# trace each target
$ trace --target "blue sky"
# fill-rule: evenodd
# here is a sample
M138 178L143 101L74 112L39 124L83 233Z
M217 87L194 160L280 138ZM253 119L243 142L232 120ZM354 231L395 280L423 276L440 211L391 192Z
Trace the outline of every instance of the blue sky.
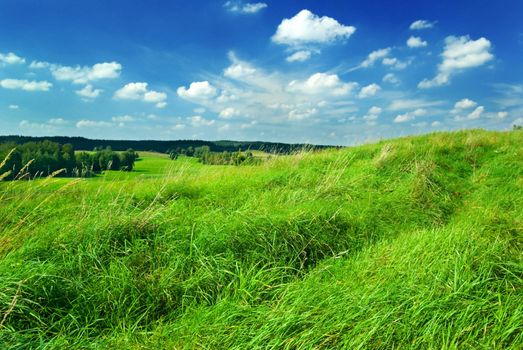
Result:
M478 127L502 130L523 122L523 2L510 0L441 1L339 1L295 0L230 1L46 0L0 0L0 134L63 135L121 139L235 139L351 145L381 138L436 131Z

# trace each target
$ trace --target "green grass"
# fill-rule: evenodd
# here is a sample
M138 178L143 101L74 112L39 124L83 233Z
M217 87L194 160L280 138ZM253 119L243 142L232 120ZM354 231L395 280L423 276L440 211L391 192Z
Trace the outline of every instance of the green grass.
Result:
M134 173L108 172L93 179L45 179L29 182L0 182L0 348L13 349L185 349L364 349L368 348L399 349L521 349L523 345L523 133L518 131L501 133L476 130L403 138L358 147L272 158L257 166L204 166L187 157L174 161L142 151Z

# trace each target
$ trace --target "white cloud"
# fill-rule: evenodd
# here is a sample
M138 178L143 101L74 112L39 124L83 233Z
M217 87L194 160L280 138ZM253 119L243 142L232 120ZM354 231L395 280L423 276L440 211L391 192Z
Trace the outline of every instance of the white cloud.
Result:
M411 36L407 41L407 46L411 48L414 48L425 47L428 45L427 41L423 41L420 37Z
M467 98L465 98L455 103L454 108L456 110L462 110L475 107L477 104L476 102Z
M0 87L7 89L14 89L28 91L47 91L54 85L46 81L33 81L13 79L5 79L0 81Z
M323 94L337 96L347 95L358 85L355 83L343 83L336 74L316 73L309 77L306 81L302 81L294 80L289 83L288 88L289 91L298 91L307 94Z
M386 57L382 60L382 64L386 66L392 67L393 69L400 70L404 69L411 63L409 62L405 62L401 61L396 58L392 57Z
M399 99L393 101L387 108L388 110L393 111L399 111L413 109L417 109L438 106L446 102L442 101L429 101L421 99Z
M92 81L96 81L104 79L113 79L119 77L122 69L122 65L115 61L111 62L97 63L91 67L87 66L77 66L73 67L50 64L50 69L55 79L62 81L71 81L75 84L84 84ZM35 68L37 68L35 63Z
M506 118L509 114L509 113L505 111L501 111L497 113L496 116L499 119L506 119Z
M14 104L12 104L7 107L10 109L15 110L19 109L19 106Z
M178 123L171 127L172 130L181 130L185 129L186 125L184 124Z
M378 84L373 83L371 84L366 86L361 89L358 95L358 98L362 98L360 99L367 98L373 96L378 92L382 89L381 88Z
M433 28L436 22L430 22L426 20L417 20L411 24L409 28L412 30L419 30Z
M437 127L441 125L441 122L439 121L433 121L431 124L432 127Z
M66 125L70 123L66 120L62 118L50 118L47 123L53 125Z
M128 115L125 115L121 116L115 116L111 118L113 122L123 123L128 122L132 122L136 120L133 116Z
M291 62L303 62L307 60L311 57L312 52L309 50L301 50L294 53L286 58L286 61Z
M214 124L215 122L215 120L208 120L200 116L194 116L187 118L190 122L193 127L210 126Z
M4 65L11 64L22 64L26 63L25 58L20 57L15 54L11 52L10 52L6 54L4 54L0 53L0 64L6 64Z
M288 115L288 119L291 120L302 120L310 118L312 116L316 115L319 111L315 108L309 108L311 109L301 110L296 109L289 111Z
M224 76L234 79L240 80L246 77L251 76L256 73L256 69L252 67L248 64L244 62L237 60L234 54L230 54L231 59L233 60L233 64L224 70Z
M394 120L395 123L402 123L415 120L416 118L417 117L426 115L426 111L427 110L419 108L421 109L417 109L414 111L403 114L397 115Z
M29 66L30 69L40 69L49 68L52 64L48 62L40 61L32 61L30 65Z
M222 119L229 119L240 115L240 111L232 107L227 107L229 108L226 108L219 113L219 117Z
M86 99L94 99L98 97L103 91L104 90L98 89L93 89L93 87L90 83L83 88L84 89L77 90L74 92L78 95Z
M103 121L83 120L81 120L76 123L76 127L79 128L98 128L113 127L114 125L115 124Z
M383 78L382 81L385 82L390 83L396 85L397 85L401 82L400 81L395 74L391 73L387 73Z
M363 119L369 122L375 121L378 118L382 111L382 108L375 106L373 106L373 108L372 106L364 117L363 115Z
M438 68L438 74L431 80L425 79L418 84L418 88L428 88L449 84L451 76L464 69L476 67L480 66L493 59L494 55L490 52L491 46L490 41L483 37L476 40L472 40L467 36L458 37L450 36L445 39L446 44L442 55L443 59Z
M382 108L375 106L374 106L369 109L368 114L374 115L378 115L382 112Z
M157 108L162 108L166 106L166 102L167 96L165 93L151 90L148 90L148 83L142 82L137 82L133 83L129 83L120 89L115 92L114 97L115 99L124 100L141 100L148 103L155 103Z
M284 19L279 25L276 32L272 37L272 41L278 44L282 44L290 46L300 46L308 44L325 44L334 42L338 40L348 39L355 31L356 27L343 25L336 20L326 16L320 17L305 9L289 19Z
M177 91L178 96L184 99L191 100L209 99L215 97L217 93L217 89L207 81L202 81L200 82L195 82L191 83L188 89L184 86L178 88Z
M237 1L227 1L224 5L224 6L228 11L238 13L249 14L253 14L258 12L265 8L269 6L265 3L260 2L256 3L247 3L243 4L241 1L235 0Z
M367 57L359 66L365 68L373 66L376 61L380 59L384 58L390 54L391 49L389 48L386 48L382 49L376 50L370 53Z
M485 110L483 106L478 106L478 107L474 109L474 110L464 117L460 116L459 115L454 118L457 121L471 120L475 120L481 118L482 115Z

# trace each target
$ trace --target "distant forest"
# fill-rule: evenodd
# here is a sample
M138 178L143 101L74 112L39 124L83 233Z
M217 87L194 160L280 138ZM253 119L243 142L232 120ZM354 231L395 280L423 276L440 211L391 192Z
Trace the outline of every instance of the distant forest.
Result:
M132 149L142 151L151 151L163 153L168 153L172 150L177 149L186 149L207 146L211 152L230 152L254 150L264 151L268 153L287 154L304 149L311 150L327 148L331 148L335 146L303 144L292 144L265 142L218 141L184 140L167 141L147 140L101 140L89 139L81 137L64 137L60 136L50 137L13 136L0 136L0 143L5 143L9 142L19 144L23 144L29 142L40 142L46 140L60 144L71 144L77 150L92 150L96 148L103 149L109 147L114 151L124 151L128 149Z
M75 152L73 144L61 144L47 140L39 142L30 142L19 144L12 142L0 143L0 180L27 179L45 176L90 177L105 170L113 170L132 171L136 160L139 156L132 148L122 152L113 151L110 147L104 148L96 148L89 152Z

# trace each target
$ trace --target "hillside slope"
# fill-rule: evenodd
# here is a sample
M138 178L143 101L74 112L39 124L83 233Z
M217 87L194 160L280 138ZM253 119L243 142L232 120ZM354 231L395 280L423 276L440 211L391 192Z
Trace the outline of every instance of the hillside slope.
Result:
M274 349L395 348L522 349L523 343L523 131L501 133L475 130L389 140L366 146L273 158L256 167L204 166L183 158L172 162L162 177L143 174L83 179L48 179L22 183L0 183L0 348L141 348Z

